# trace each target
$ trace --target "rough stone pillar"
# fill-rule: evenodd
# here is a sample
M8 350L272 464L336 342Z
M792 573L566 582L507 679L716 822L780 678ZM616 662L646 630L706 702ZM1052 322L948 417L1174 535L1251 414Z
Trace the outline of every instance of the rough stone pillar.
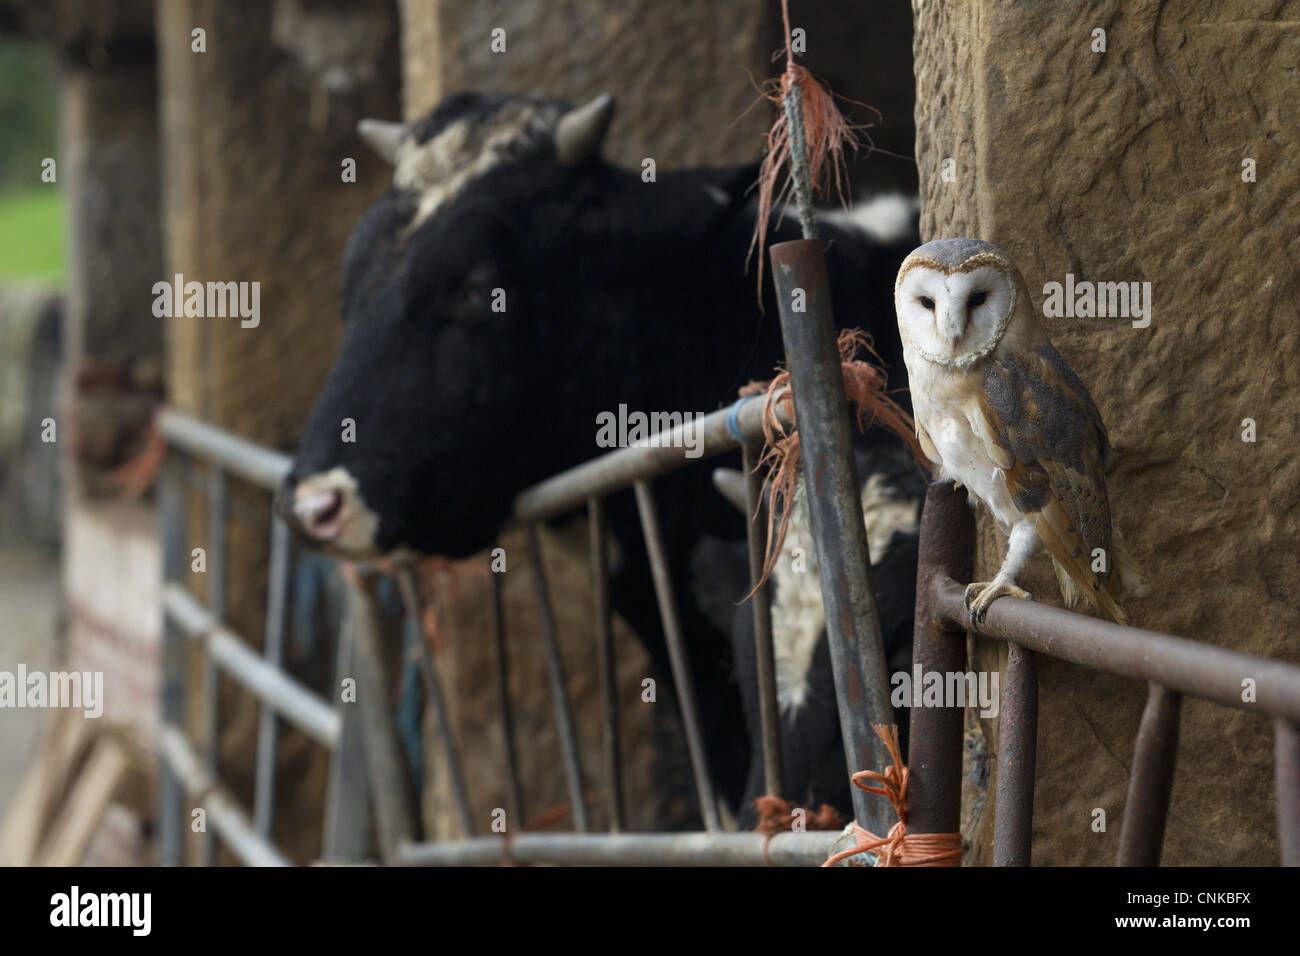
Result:
M183 316L167 319L167 385L172 405L260 443L291 449L338 344L340 267L344 242L360 214L389 184L390 173L355 137L356 120L366 115L393 116L398 100L396 13L391 1L309 3L291 0L252 4L219 3L214 0L170 0L157 4L156 28L160 62L164 255L163 281L181 273L185 281L258 283L258 324L246 328L241 316ZM228 618L239 632L257 644L263 631L269 515L267 493L232 483L232 509L240 518L229 523ZM275 836L298 859L319 853L319 814L325 763L318 747L287 731L282 734L282 757L278 803L297 812L276 814ZM252 748L257 709L247 692L223 694L223 748L235 792L251 801ZM343 163L355 159L355 182L345 181ZM202 543L201 524L191 523L193 543ZM324 640L314 651L329 654Z
M152 58L97 68L76 63L63 69L61 99L61 177L67 199L68 272L67 303L67 358L74 404L76 480L72 489L102 496L116 490L108 473L139 450L141 435L161 397L162 325L150 312L151 288L161 274L158 183L157 89Z
M1300 416L1295 309L1300 277L1278 254L1284 223L1293 221L1300 188L1289 76L1300 50L1295 4L1275 4L1252 15L1207 0L1110 2L1064 5L915 2L916 145L923 195L922 237L973 235L995 242L1016 260L1036 297L1048 281L1149 282L1154 303L1148 328L1135 328L1129 318L1048 318L1050 335L1096 398L1117 453L1109 484L1112 508L1146 576L1150 594L1126 600L1133 624L1258 654L1297 660L1294 637L1300 624L1300 571L1293 544L1300 529L1300 462L1294 451ZM1034 863L1114 863L1136 731L1147 691L1141 684L1043 660L1041 669ZM1264 718L1191 701L1184 706L1178 761L1163 863L1236 865L1276 863L1270 726ZM1006 542L982 519L977 578L989 578ZM1039 600L1060 603L1048 560L1040 556L1023 583ZM993 646L977 642L983 666L998 666ZM974 855L987 862L989 830L980 830ZM1094 808L1106 811L1106 832L1093 832ZM1247 418L1255 423L1254 441L1243 440Z

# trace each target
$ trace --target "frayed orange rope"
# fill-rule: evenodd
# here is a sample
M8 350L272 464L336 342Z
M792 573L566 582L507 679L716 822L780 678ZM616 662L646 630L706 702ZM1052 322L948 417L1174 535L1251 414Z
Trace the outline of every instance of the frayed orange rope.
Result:
M768 468L763 490L769 495L767 549L763 570L754 590L765 583L774 569L787 533L801 466L801 453L788 370L781 368L770 383L751 383L740 390L741 397L766 392L763 417L765 448L755 466ZM859 329L845 329L838 335L837 346L841 359L845 391L861 431L874 424L881 425L906 441L918 461L927 461L916 438L914 422L907 412L886 393L886 375L877 365L856 356L861 348L879 361L868 334ZM788 432L777 414L779 405L792 423Z
M886 746L893 763L882 772L866 770L852 774L851 780L854 785L868 792L885 795L899 817L887 836L882 838L854 823L854 834L858 845L833 855L822 865L829 866L860 853L874 851L880 859L879 866L915 866L920 867L961 866L962 840L960 833L932 834L910 834L907 830L907 792L911 773L902 760L897 727L872 724L873 728ZM867 780L880 782L880 786L869 786Z
M861 144L858 131L866 128L848 123L836 106L831 91L794 60L787 0L781 0L785 32L785 71L780 77L767 80L759 88L760 98L776 105L777 118L767 136L767 147L759 173L759 207L749 253L758 252L757 282L761 301L768 224L774 207L786 208L793 188L793 180L788 172L778 189L782 169L790 165L793 138L783 101L793 86L799 87L804 125L802 135L811 190L815 193L834 193L844 206L848 176L846 147L856 153ZM772 59L779 59L779 50Z
M754 831L771 836L779 832L791 831L799 818L797 811L803 811L802 821L804 830L838 830L844 825L840 812L825 802L814 812L773 795L762 795L752 802L759 819Z
M808 831L824 831L839 830L842 826L841 814L831 805L824 803L813 813L779 797L768 794L756 798L752 804L760 819L753 830L766 836L763 847L763 857L765 865L772 866L768 853L772 837L781 832L792 832L798 818L797 811L803 811L802 829Z

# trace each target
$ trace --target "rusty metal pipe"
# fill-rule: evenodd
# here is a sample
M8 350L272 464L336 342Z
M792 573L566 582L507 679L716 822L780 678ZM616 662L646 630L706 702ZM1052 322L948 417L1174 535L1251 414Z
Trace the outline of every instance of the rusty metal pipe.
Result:
M596 661L603 707L603 750L606 792L611 832L624 830L621 755L619 743L619 722L616 662L613 638L611 599L609 587L608 548L604 503L599 497L588 501L589 536L592 570L592 581L596 618Z
M958 490L949 482L930 484L921 518L915 614L913 661L924 672L950 673L965 670L966 650L964 629L943 621L931 603L933 581L945 578L970 579L974 541L974 522L965 489ZM960 818L964 707L921 707L911 711L908 762L910 773L908 831L918 833L951 833L959 831Z
M784 773L779 706L777 694L771 612L771 587L765 581L749 598L752 607L765 786L767 794L784 797ZM762 576L767 547L766 526L767 516L762 497L763 477L756 470L755 447L747 444L743 449L743 468L749 568L751 585Z
M850 772L884 767L889 759L871 724L892 724L888 675L876 603L867 537L859 500L860 487L852 449L851 425L832 313L829 282L821 242L807 239L774 244L770 253L802 453L803 474L817 553L828 640L847 762ZM855 818L870 831L883 835L891 825L889 804L853 787ZM801 292L804 311L794 311L796 294Z
M509 684L509 660L506 636L503 585L502 575L491 569L489 557L489 587L490 595L489 608L495 653L495 666L499 711L502 724L506 788L506 808L510 820L521 822L526 818L518 768L517 749Z
M667 562L667 550L663 538L653 491L647 481L637 481L634 487L674 682L680 709L702 817L707 831L720 831L721 826L699 713L693 677L677 610L670 569Z
M364 752L370 783L371 804L375 812L375 828L381 859L386 863L392 862L398 845L411 840L416 830L417 800L402 757L389 705L389 684L382 655L380 614L364 572L358 571L355 581L349 581L346 589L350 624L348 632L353 640L353 663L356 673L357 703L361 720Z
M453 733L449 710L436 661L423 632L421 603L414 575L410 566L399 568L397 580L407 619L406 625L415 629L418 652L418 664L428 704L432 708L461 827L466 836L473 836L475 831L466 782Z
M994 866L1029 866L1031 861L1032 821L1035 777L1038 698L1036 662L1033 652L1012 643L1010 646L1001 703L994 830Z
M1136 740L1134 763L1130 776L1120 838L1118 866L1159 866L1173 782L1179 733L1181 695L1152 682Z
M839 831L814 831L801 833L779 832L769 838L759 833L659 833L583 834L527 832L514 835L507 844L503 838L482 837L471 840L405 844L398 853L399 866L453 866L490 865L503 863L608 866L817 866L831 854Z
M722 409L690 424L691 436L686 436L686 424L657 437L660 446L641 445L618 449L553 476L524 490L516 497L508 527L518 527L552 518L580 507L593 497L602 497L630 487L638 480L648 480L739 447L741 443L727 426L732 409ZM747 441L762 441L763 400L745 401L736 412L736 424ZM688 438L699 443L700 454L694 459L684 456ZM777 412L780 419L787 427L790 423L783 413Z
M586 808L579 746L573 720L564 667L558 641L554 614L550 599L541 549L536 527L528 528L526 536L530 564L541 629L547 653L548 679L550 683L558 735L575 828L580 832L588 832L589 826Z
M1291 721L1279 719L1275 721L1275 774L1277 807L1279 823L1279 841L1281 848L1282 865L1289 867L1300 867L1300 726Z
M1121 625L1032 601L1002 598L992 603L985 623L977 630L988 636L1005 639L1051 657L1136 680L1158 683L1183 695L1210 700L1226 706L1300 722L1300 666L1281 661L1253 656L1194 640ZM969 627L969 617L963 600L964 586L949 579L935 582L936 607L947 622ZM1249 677L1256 682L1257 701L1242 701L1242 680Z

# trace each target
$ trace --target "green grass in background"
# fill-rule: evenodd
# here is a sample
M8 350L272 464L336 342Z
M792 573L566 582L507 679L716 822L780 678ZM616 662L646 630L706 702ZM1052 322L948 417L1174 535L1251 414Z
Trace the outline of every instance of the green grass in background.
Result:
M51 185L28 192L0 194L0 279L19 278L41 278L61 282L64 274L63 219L61 196L56 187Z

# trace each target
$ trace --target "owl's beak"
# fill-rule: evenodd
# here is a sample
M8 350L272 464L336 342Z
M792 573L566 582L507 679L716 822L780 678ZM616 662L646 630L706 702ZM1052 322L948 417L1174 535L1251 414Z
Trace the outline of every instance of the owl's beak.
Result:
M964 323L959 316L955 315L953 309L946 309L938 323L938 330L941 335L951 340L954 347L959 343L964 331Z

